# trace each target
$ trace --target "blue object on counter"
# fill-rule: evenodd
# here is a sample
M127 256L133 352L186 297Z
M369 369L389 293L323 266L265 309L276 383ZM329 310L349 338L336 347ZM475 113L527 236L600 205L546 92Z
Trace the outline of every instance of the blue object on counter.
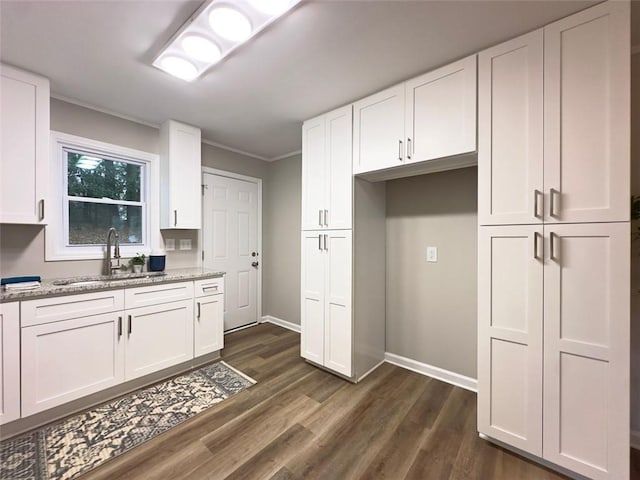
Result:
M166 256L164 255L153 255L153 254L149 256L148 270L154 272L160 272L165 270Z
M0 279L0 285L5 285L17 283L32 282L41 282L41 276L21 276L19 277L9 277Z

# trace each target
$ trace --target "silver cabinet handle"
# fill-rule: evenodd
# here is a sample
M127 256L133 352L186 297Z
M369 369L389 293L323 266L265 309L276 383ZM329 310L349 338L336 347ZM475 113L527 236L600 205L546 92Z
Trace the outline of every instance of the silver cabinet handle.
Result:
M201 306L200 302L197 302L197 318L199 322L201 315Z
M407 138L407 159L411 159L412 151L412 142L411 138Z
M216 290L217 292L218 288L218 285L214 285L210 286L206 286L202 287L202 290L205 291L212 289Z
M534 217L539 218L540 218L544 215L539 211L540 204L539 200L540 198L544 199L543 194L542 192L536 189L535 191L534 189Z
M323 217L322 219L323 214L322 210L318 210L319 214L318 222L319 226L323 226Z
M177 210L174 210L174 227L177 226Z
M132 316L130 315L128 315L128 335L130 336L132 332Z
M402 161L403 159L403 155L402 157L403 151L403 144L402 140L399 140L399 144L398 157L399 161Z
M534 232L534 259L538 259L540 258L538 254L539 236L540 235L538 232Z
M328 210L325 209L324 212L324 225L327 226L328 226Z
M39 221L43 221L45 217L45 200L43 199L41 199L39 203Z
M322 250L322 238L323 236L319 234L318 239L319 240L318 243L318 248L321 252Z
M558 215L556 212L556 203L555 199L556 195L560 195L559 191L553 188L550 188L549 192L550 196L550 216L553 217L557 217Z
M328 235L327 234L323 235L324 237L324 250L327 251L328 251L328 243L327 239Z
M550 232L550 258L553 260L558 260L558 254L557 250L559 245L557 245L557 241L559 243L560 239L556 233L552 232Z
M118 336L119 338L122 337L122 316L119 316L118 319Z

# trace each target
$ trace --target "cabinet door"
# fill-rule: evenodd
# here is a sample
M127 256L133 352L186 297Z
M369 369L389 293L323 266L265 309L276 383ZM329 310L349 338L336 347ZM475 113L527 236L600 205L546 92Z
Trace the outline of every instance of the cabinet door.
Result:
M301 283L301 356L320 365L324 365L324 291L325 287L324 274L326 254L323 243L323 232L303 232L302 236Z
M542 226L507 226L503 227L479 227L478 334L479 343L478 386L478 429L482 433L538 456L542 455L542 416L543 264L543 247Z
M629 220L630 172L630 37L629 2L610 1L598 5L545 27L545 69L544 132L545 138L544 183L547 194L545 222L593 222Z
M323 242L326 258L325 262L324 289L325 293L324 304L325 315L324 328L324 366L346 376L352 376L352 235L350 230L325 232Z
M124 352L122 330L122 312L109 313L21 328L22 366L21 378L22 390L22 416L27 416L93 393L118 384L124 381Z
M0 142L0 223L29 224L45 224L45 200L48 176L49 160L49 83L47 79L4 65L0 65L0 123L2 127L2 142Z
M126 353L126 369L125 376L127 380L139 377L189 360L193 358L193 300L186 300L154 306L144 307L126 311L127 318Z
M20 418L20 329L19 302L0 304L0 425Z
M630 310L630 228L628 223L544 226L549 246L544 273L544 358L544 458L590 478L624 480L629 478Z
M538 30L507 42L480 53L479 57L478 196L479 224L484 225L511 224L542 224L543 207L543 30Z
M224 319L224 297L222 294L201 297L196 299L196 317L194 327L194 357L221 350L224 345L223 325Z
M353 188L352 155L353 136L352 127L352 106L350 105L326 115L326 160L328 180L326 187L327 209L325 223L329 229L352 229L352 204Z
M327 172L325 150L326 146L325 123L325 116L316 118L303 123L302 182L302 229L308 231L325 227L324 210L329 208L326 201L327 182L326 177Z
M361 100L354 104L353 165L354 174L378 170L397 166L404 164L404 130L405 84L403 83Z
M405 109L406 143L406 164L476 151L476 55L472 56L423 75L406 82L406 105Z

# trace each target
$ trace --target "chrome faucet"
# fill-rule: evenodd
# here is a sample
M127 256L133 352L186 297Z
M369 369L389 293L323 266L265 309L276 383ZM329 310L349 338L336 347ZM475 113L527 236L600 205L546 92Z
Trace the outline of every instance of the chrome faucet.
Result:
M112 227L108 231L107 235L106 248L105 271L105 275L113 275L116 271L120 269L120 261L119 236L117 230ZM113 234L115 241L113 259L111 256L111 240Z

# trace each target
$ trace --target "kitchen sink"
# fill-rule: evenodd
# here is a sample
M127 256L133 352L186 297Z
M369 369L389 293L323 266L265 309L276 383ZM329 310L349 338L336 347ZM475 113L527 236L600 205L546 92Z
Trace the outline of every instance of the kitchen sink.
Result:
M110 284L116 282L124 282L132 280L150 278L161 277L167 274L163 272L148 272L144 273L124 274L118 274L110 276L83 277L75 279L72 278L53 281L53 285L60 286L80 286L89 285Z

